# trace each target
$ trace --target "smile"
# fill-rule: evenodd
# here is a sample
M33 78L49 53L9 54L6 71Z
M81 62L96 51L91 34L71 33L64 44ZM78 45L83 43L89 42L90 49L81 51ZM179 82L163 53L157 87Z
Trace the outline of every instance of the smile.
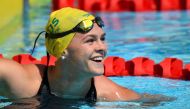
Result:
M102 62L103 61L103 57L101 56L97 56L90 59L91 60L97 62Z

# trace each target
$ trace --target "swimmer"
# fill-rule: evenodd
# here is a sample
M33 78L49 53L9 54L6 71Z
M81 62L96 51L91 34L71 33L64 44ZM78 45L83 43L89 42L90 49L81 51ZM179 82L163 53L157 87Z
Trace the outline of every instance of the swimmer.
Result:
M37 95L41 95L45 93L55 96L61 97L67 99L83 99L91 101L105 100L108 101L124 101L137 100L141 98L139 94L131 90L116 84L109 79L107 77L103 76L104 70L103 62L105 58L107 50L106 39L106 34L103 29L104 24L100 17L96 16L84 11L74 8L66 7L51 13L46 28L45 42L47 51L49 54L55 56L57 59L55 66L47 67L44 65L34 64L22 65L16 62L9 59L1 58L0 61L0 84L4 86L1 91L5 93L0 93L1 96L22 98L29 98Z

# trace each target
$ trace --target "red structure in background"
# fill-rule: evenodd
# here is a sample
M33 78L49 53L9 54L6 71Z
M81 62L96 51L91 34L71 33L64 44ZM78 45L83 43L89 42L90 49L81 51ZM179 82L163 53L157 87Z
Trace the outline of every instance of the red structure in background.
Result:
M108 6L107 7L108 4L107 3L111 0L78 0L78 8L81 9L88 11L106 11L106 10Z
M76 0L52 0L52 9L55 10L59 9L63 7L74 7L74 1Z
M140 12L149 11L161 11L180 10L185 10L190 9L190 0L52 0L52 9L53 11L64 7L73 7L81 9L88 11L94 11L113 12L132 11Z
M173 1L169 0L161 0L160 3L160 9L161 11L165 11L166 9L166 11L171 10L181 10L182 8L180 7L184 7L180 5L182 4L180 2L184 1L182 0L171 0Z
M3 56L4 55L0 54L0 58L3 58Z
M185 6L186 8L184 9L190 9L190 0L188 0L185 2Z

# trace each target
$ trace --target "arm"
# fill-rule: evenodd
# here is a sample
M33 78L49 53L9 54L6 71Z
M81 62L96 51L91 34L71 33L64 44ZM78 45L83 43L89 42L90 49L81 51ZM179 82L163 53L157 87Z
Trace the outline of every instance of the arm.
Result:
M16 97L22 98L25 97L30 97L35 95L36 94L39 87L41 81L41 77L39 72L40 72L37 66L32 64L28 65L22 65L12 60L7 59L3 58L4 59L0 59L0 78L1 90L0 95L6 96L9 97L9 96L13 97L13 95Z
M98 76L94 78L95 82L95 84L97 92L97 97L99 100L114 101L124 101L135 100L140 99L140 95L135 92L124 87L118 85L106 77L104 76Z

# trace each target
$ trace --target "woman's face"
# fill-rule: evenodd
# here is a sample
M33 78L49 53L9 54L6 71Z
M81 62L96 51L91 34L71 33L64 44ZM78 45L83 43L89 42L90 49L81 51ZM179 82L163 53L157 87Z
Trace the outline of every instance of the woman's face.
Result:
M72 68L77 71L82 73L87 72L87 76L88 74L92 76L96 75L100 75L103 74L104 70L103 61L107 51L107 46L105 40L105 34L103 30L95 23L93 29L89 31L90 32L84 34L80 33L76 33L76 34L70 44L67 49L68 55L68 57L67 57Z

